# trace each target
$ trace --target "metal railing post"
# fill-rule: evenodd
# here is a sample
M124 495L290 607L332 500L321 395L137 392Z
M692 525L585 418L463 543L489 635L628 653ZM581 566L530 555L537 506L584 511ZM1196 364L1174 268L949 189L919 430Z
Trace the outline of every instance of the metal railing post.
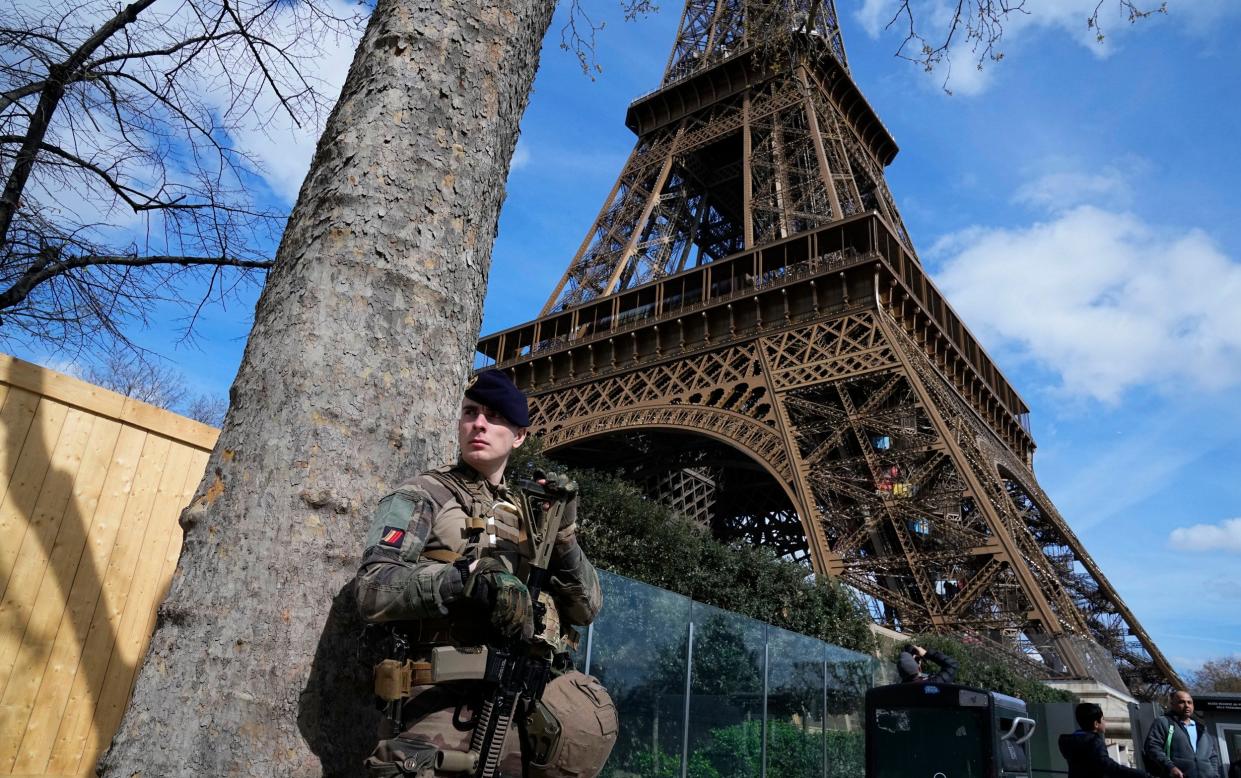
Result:
M767 778L767 749L768 715L769 665L770 656L769 635L769 625L764 625L763 633L764 637L762 696L762 714L760 734L761 740L761 751L760 772L761 778Z
M694 638L694 627L692 606L691 602L690 620L688 626L688 634L686 660L686 669L684 693L683 718L683 735L680 778L687 778L689 747L689 724Z
M592 658L593 640L593 623L587 626L586 644L586 648L583 673L590 676Z
M822 665L823 670L822 677L822 697L821 720L822 749L821 766L823 778L827 778L828 772L828 746L827 723L828 679L828 649L825 644L822 649L823 654Z

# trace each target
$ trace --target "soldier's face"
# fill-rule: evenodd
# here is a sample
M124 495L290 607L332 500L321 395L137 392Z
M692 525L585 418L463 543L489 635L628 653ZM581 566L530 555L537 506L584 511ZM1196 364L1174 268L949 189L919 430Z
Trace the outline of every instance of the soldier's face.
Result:
M500 414L492 409L467 398L462 403L458 426L458 439L461 456L464 461L484 475L489 476L498 470L501 474L511 452L522 444L526 436L526 429L515 426Z

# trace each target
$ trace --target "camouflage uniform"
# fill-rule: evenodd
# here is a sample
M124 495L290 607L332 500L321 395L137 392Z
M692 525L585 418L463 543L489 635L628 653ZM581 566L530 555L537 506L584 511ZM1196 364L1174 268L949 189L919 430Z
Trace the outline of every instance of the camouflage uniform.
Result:
M452 563L467 552L467 525L494 517L495 546L481 545L480 555L498 557L509 571L525 580L524 539L526 529L517 504L504 485L493 485L466 464L461 463L422 474L383 499L374 514L355 590L360 613L370 623L395 622L412 646L412 659L426 657L434 646L479 646L495 637L486 610L465 596L461 569ZM474 682L454 682L437 685L415 685L404 707L401 737L383 741L369 763L373 775L431 775L429 768L383 771L382 765L425 751L427 742L439 749L468 750L470 732L452 724L459 703L465 706L460 718L469 721L481 690ZM554 603L546 621L580 627L589 624L599 611L602 599L597 573L580 549L571 524L559 533L549 569L548 593ZM506 774L522 774L515 738L509 738L503 770Z

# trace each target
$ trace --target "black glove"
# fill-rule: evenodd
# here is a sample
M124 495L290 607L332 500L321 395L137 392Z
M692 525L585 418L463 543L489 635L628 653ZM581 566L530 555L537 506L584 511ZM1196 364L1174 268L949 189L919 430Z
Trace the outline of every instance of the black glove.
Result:
M558 555L566 550L569 545L576 545L575 534L578 504L578 484L566 475L552 472L546 473L536 471L534 475L536 480L541 481L551 497L563 500L565 504L563 516L561 520L561 528L557 535L556 542L556 548Z
M489 608L491 622L503 635L512 636L519 633L527 639L533 635L533 610L529 591L521 580L509 572L499 560L491 557L480 559L465 586L465 594Z

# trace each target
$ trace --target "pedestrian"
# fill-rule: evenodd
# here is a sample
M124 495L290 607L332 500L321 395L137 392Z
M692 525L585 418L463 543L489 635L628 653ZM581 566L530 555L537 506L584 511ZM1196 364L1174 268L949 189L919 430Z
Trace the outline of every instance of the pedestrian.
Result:
M616 713L610 697L598 681L573 670L567 654L576 628L590 624L603 602L597 573L576 540L577 487L551 475L539 482L567 503L548 566L548 584L535 604L526 585L531 553L531 521L520 497L503 480L510 456L526 440L529 419L527 399L503 372L492 370L478 374L465 392L457 422L459 457L455 464L420 474L381 500L375 510L354 592L363 620L389 630L393 656L376 666L376 693L389 704L390 728L367 762L368 775L429 777L449 773L436 770L437 760L471 751L472 728L497 686L482 677L475 662L492 647L521 641L522 650L552 664L552 677L539 701L517 709L500 764L501 776L593 776L602 768L617 734ZM442 679L433 660L452 663L452 680ZM535 608L540 608L546 634L534 635Z
M1074 733L1060 735L1058 744L1060 751L1068 763L1068 778L1148 778L1146 773L1118 763L1109 756L1104 738L1106 726L1102 708L1096 703L1079 703L1074 712L1078 728Z
M897 669L902 682L937 683L953 683L958 669L958 662L950 656L936 650L929 650L910 643L902 649L897 661ZM928 659L939 668L933 673L925 673L924 664Z
M1191 694L1186 689L1173 692L1166 715L1158 717L1152 725L1144 743L1143 756L1148 769L1164 778L1223 778L1219 753L1214 738L1207 730L1206 725L1193 719L1194 702Z

